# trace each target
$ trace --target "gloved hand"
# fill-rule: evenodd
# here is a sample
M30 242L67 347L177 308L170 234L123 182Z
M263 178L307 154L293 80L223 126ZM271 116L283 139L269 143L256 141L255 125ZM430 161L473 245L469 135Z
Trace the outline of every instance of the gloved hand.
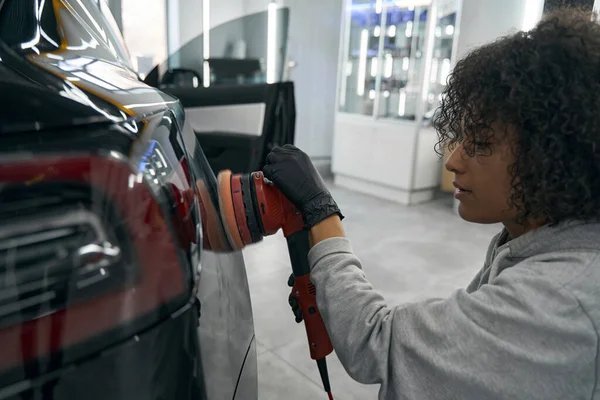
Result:
M343 215L327 188L322 178L306 154L292 145L287 144L282 147L277 147L266 157L267 164L263 170L265 177L274 183L277 187L302 213L306 227L310 228L332 215L337 214L343 219Z
M295 278L293 274L293 273L289 276L288 281L288 286L292 289L292 293L289 294L288 301L290 306L295 317L295 321L298 323L302 322L303 318L302 314L302 310L300 308L298 301L293 296L293 287L295 282Z

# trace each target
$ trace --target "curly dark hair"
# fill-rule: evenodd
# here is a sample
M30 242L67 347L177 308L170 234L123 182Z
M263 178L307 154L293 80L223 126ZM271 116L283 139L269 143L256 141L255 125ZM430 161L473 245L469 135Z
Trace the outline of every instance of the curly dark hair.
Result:
M458 62L450 76L439 108L433 118L433 124L440 137L435 149L440 155L446 146L453 147L460 142L469 156L490 154L493 150L489 140L492 135L510 135L516 162L508 169L512 180L512 194L508 202L508 207L516 207L518 223L541 219L552 225L567 219L591 220L600 218L600 27L596 16L582 10L562 9L547 15L533 30L510 35L475 50Z

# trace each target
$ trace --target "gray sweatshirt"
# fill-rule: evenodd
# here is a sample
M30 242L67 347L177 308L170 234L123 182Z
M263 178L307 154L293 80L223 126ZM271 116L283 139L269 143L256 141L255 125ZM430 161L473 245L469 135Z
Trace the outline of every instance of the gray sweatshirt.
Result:
M449 297L390 307L368 281L347 238L331 238L316 245L309 254L313 282L317 289L317 301L336 352L349 375L360 383L381 384L380 399L458 399L481 400L488 399L533 400L600 399L598 359L600 311L600 223L569 222L553 227L543 227L508 242L505 230L491 241L483 268L466 289L457 290Z

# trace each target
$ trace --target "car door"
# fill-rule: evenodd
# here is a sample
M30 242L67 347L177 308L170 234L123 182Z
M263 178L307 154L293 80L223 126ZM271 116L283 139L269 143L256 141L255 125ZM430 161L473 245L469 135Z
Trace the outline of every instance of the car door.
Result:
M199 88L180 86L171 86L160 89L178 98L182 103L193 130L214 172L229 169L236 173L249 172L262 169L267 154L274 146L293 142L295 115L293 100L293 84L289 82L270 84L254 84L235 86L217 86L206 88Z
M274 146L294 142L296 113L293 82L281 82L287 38L287 23L290 14L287 7L245 16L211 29L209 33L211 54L209 58L203 58L204 34L196 37L184 45L163 63L155 67L145 78L145 82L178 98L181 102L195 134L214 172L229 169L235 173L248 172L262 169L267 155ZM278 26L275 46L280 50L275 56L266 54L268 45L267 31L263 28L269 24L269 13L274 13ZM267 68L262 67L263 59L267 59ZM273 62L269 57L276 57Z

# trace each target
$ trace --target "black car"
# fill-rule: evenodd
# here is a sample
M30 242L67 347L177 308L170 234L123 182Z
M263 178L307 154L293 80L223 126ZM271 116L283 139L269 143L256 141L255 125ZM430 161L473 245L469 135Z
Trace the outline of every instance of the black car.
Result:
M0 0L0 399L257 399L257 366L252 312L244 262L240 252L215 253L215 234L203 232L203 224L218 211L215 172L220 166L208 162L180 100L142 82L133 70L121 36L103 0ZM202 104L215 100L221 105L232 89L198 91ZM255 168L268 147L264 138L252 154L254 161L239 168ZM194 91L171 86L171 90L188 101L196 102ZM248 91L273 96L273 85L257 85ZM228 138L212 131L211 140L226 150ZM278 125L273 117L265 114L266 130L274 131Z

